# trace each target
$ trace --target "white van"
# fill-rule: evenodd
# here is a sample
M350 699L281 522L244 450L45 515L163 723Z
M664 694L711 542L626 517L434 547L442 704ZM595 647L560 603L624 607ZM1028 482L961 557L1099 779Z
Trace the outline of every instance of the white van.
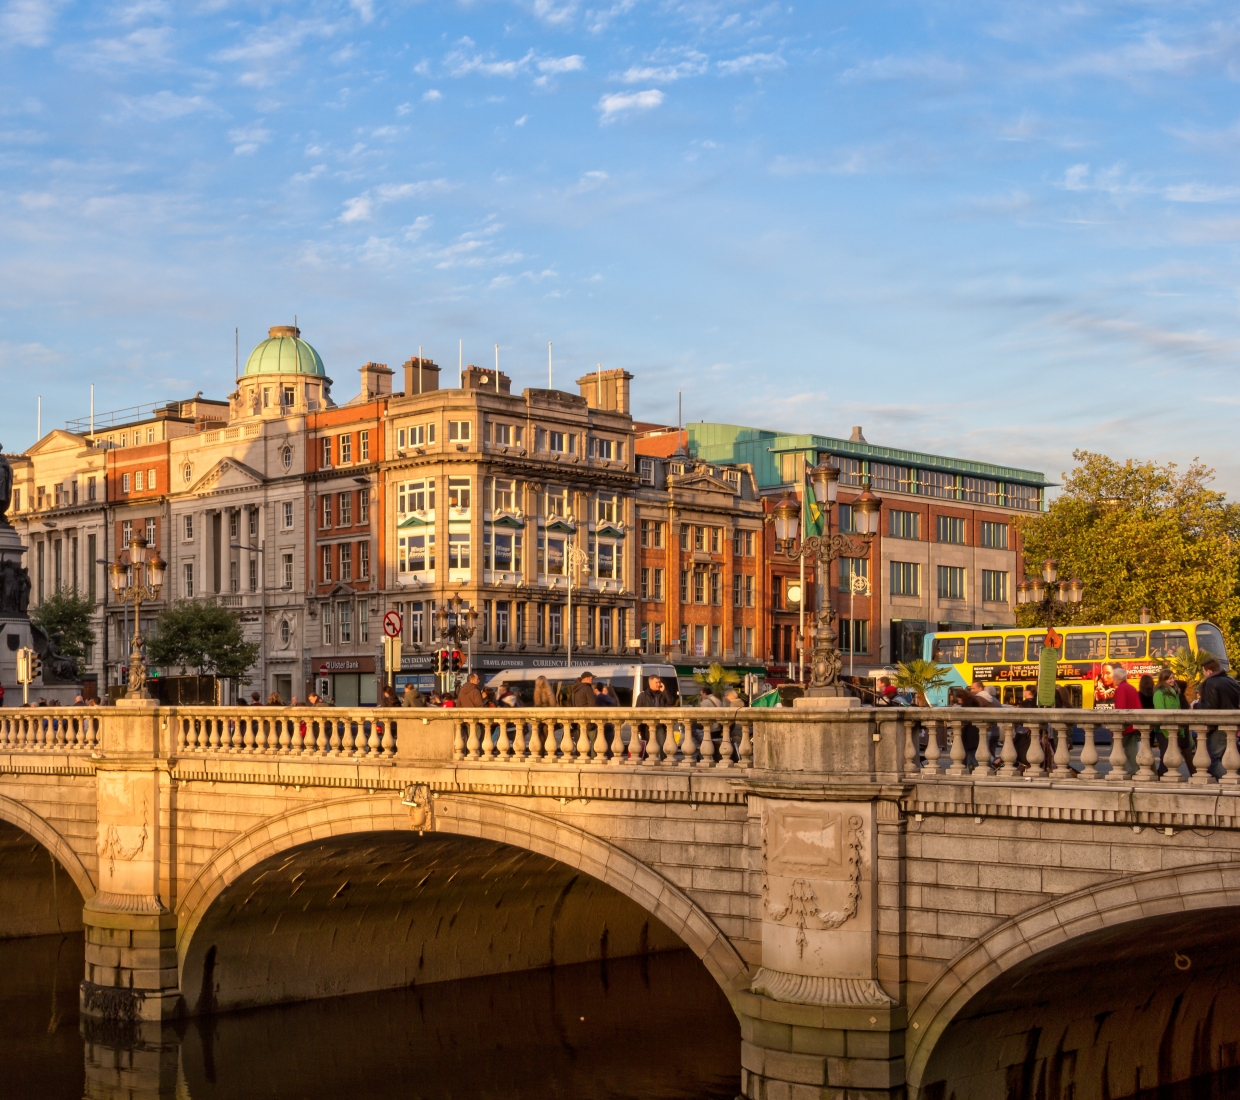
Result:
M522 706L533 706L535 680L541 675L546 677L557 700L565 705L572 686L583 672L591 672L596 683L601 682L610 687L621 707L633 707L648 678L655 676L661 679L672 706L680 705L676 671L673 665L646 664L604 665L600 664L555 668L522 668L502 670L487 680L486 687L497 688L502 684L515 692Z

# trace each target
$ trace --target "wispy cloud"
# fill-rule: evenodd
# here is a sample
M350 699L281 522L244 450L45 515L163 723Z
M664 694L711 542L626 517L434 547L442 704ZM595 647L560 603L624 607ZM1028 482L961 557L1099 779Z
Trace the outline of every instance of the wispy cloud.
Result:
M268 142L271 137L271 132L264 127L260 121L248 125L230 130L228 135L230 141L234 146L234 155L247 155L256 152L260 146Z
M62 0L11 0L0 12L0 47L5 43L33 47L45 46L51 40L51 33L59 10L63 5Z
M435 102L443 99L443 93L437 89L430 89L423 93L422 100L425 102Z
M864 61L844 71L838 79L843 83L857 83L875 81L914 81L948 83L958 83L964 79L966 72L964 65L935 56L907 57L887 56L882 58Z
M372 217L380 206L403 200L450 191L453 187L445 178L400 184L383 184L345 201L343 210L338 220L346 225L368 220Z
M562 194L566 197L582 194L599 189L609 178L609 174L602 170L590 170L582 174L577 183L565 189Z
M96 39L87 44L70 48L65 54L78 66L101 72L124 69L131 70L164 69L172 65L173 33L170 27L143 27L121 37Z
M702 75L706 72L709 62L708 57L700 52L689 50L678 60L661 60L632 66L618 77L623 83L669 83Z
M725 59L717 62L717 67L722 75L736 75L778 71L786 68L786 61L778 53L752 53L732 59Z
M1185 203L1209 203L1234 201L1240 198L1240 187L1202 184L1194 182L1166 187L1163 195L1172 202Z
M466 37L459 44L459 48L448 53L444 59L444 66L449 75L456 77L475 75L510 78L533 73L541 74L536 82L545 86L554 76L583 70L586 65L584 55L574 54L561 57L540 57L532 48L519 58L511 59L497 58L493 52L485 54L474 51L475 42Z
M1198 28L1176 40L1169 38L1165 32L1150 30L1136 39L1111 49L1082 53L1046 67L1039 75L1054 77L1077 75L1096 75L1127 79L1139 74L1173 74L1186 72L1206 62L1219 61L1234 55L1240 37L1235 26L1216 24Z
M651 110L661 105L665 98L664 92L655 89L640 92L604 94L598 102L597 109L601 114L600 123L607 124L635 113Z
M197 113L222 113L213 103L202 95L184 96L165 90L149 95L133 97L125 96L120 99L124 113L150 121L165 121Z

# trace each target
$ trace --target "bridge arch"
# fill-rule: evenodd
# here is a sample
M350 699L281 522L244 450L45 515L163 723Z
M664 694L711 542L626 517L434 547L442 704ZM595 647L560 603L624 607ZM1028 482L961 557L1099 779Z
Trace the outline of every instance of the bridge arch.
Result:
M84 900L88 901L94 896L97 888L88 870L77 853L63 836L47 821L21 803L0 794L0 819L23 830L46 848L60 865L68 873Z
M549 858L603 882L659 920L698 956L728 996L746 986L749 973L743 959L710 917L678 887L620 848L583 830L528 809L488 799L451 794L434 799L433 822L425 826L427 831L493 841ZM365 795L300 807L259 824L219 851L199 872L178 904L177 961L182 971L195 934L214 903L229 886L262 861L313 841L380 832L416 832L408 810L392 792L382 795Z
M956 957L928 988L910 1012L906 1041L906 1079L915 1096L921 1086L934 1048L952 1022L973 997L1023 961L1104 928L1145 919L1202 910L1240 907L1240 862L1219 865L1182 867L1109 881L1064 896L1003 923Z

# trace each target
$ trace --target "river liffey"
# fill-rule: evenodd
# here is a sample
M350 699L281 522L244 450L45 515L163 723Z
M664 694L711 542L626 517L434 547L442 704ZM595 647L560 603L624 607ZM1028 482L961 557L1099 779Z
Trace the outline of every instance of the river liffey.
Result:
M0 941L0 1095L28 1100L66 1100L123 1095L139 1100L240 1100L252 1096L278 1100L463 1100L467 1098L610 1100L734 1100L739 1085L740 1031L729 1003L699 961L686 951L357 995L192 1019L167 1027L122 1033L79 1026L77 991L82 971L82 939L79 935Z

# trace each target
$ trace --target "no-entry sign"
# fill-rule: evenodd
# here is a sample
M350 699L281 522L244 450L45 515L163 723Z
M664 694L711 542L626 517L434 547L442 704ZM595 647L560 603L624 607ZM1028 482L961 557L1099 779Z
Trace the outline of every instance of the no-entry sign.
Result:
M401 636L403 624L401 615L396 610L389 610L385 615L383 621L383 627L385 635L391 638L396 638Z

